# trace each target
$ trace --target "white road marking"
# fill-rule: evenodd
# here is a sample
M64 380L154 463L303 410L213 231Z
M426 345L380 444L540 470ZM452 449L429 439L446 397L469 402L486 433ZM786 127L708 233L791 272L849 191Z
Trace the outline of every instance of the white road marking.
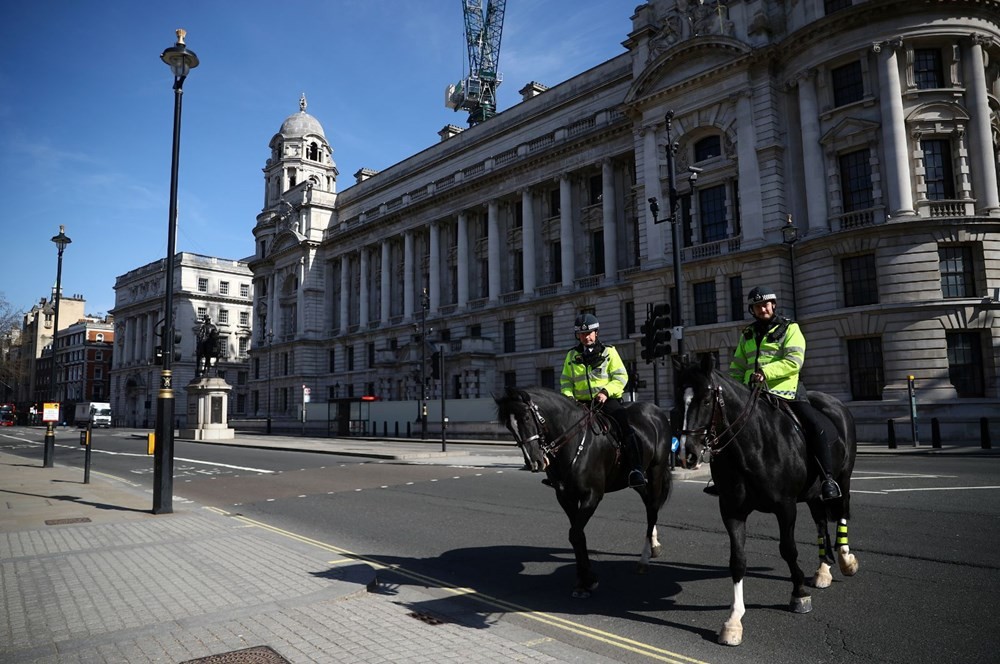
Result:
M993 485L991 486L966 486L944 487L905 488L901 489L887 489L883 490L884 493L901 492L932 491L966 490L1000 489L1000 486Z

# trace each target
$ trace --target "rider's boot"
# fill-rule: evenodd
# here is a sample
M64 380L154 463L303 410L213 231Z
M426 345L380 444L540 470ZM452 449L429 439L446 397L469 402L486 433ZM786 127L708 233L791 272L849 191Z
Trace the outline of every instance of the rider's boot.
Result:
M840 487L833 478L831 471L833 467L832 458L832 442L828 440L825 436L821 436L816 445L817 449L817 461L824 478L821 483L821 499L824 501L829 501L841 498L842 494Z
M636 488L645 486L647 482L642 470L642 456L638 441L634 433L630 431L628 435L629 440L632 451L632 463L633 467L628 476L628 484L630 488Z

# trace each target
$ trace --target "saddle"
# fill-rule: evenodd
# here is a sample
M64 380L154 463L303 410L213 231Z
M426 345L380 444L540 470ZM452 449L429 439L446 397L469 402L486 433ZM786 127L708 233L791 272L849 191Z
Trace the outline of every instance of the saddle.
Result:
M802 423L791 407L789 400L775 395L769 392L764 392L762 396L779 412L790 418L794 426L798 429L800 434L805 438L805 429Z

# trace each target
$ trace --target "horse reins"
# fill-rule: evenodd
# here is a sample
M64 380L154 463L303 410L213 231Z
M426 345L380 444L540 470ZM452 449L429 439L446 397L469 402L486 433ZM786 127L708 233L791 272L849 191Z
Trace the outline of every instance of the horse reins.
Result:
M751 390L750 396L740 413L727 425L724 421L724 414L725 404L721 385L713 385L709 388L713 394L712 405L712 413L708 426L697 429L682 429L682 435L703 436L707 448L714 455L719 453L734 440L746 425L763 389L763 383L756 383Z
M546 455L552 456L568 442L573 434L579 429L589 426L589 422L595 413L588 408L576 422L559 436L549 439L547 421L535 403L529 400L527 405L538 427L539 432L521 441L522 445L538 440L539 446Z

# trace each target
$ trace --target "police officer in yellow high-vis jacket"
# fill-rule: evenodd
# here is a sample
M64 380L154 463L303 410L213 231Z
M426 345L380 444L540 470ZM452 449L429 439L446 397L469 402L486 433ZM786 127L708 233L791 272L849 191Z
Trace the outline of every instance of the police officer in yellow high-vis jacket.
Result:
M816 458L825 477L821 487L822 500L832 500L841 497L841 490L832 477L832 446L838 436L833 422L810 404L804 394L799 394L799 375L805 360L806 340L798 324L776 313L777 296L769 289L758 287L751 290L748 296L749 309L755 320L743 330L730 365L730 377L747 385L764 382L769 392L787 400L803 426L807 444Z
M579 343L568 351L564 361L559 385L563 395L589 405L593 402L617 422L623 438L628 444L621 445L626 459L632 467L629 477L629 487L639 487L645 485L646 481L641 468L642 464L637 442L621 402L628 380L627 370L618 352L613 346L605 345L598 341L599 321L593 314L588 313L577 316L574 326L575 335Z

